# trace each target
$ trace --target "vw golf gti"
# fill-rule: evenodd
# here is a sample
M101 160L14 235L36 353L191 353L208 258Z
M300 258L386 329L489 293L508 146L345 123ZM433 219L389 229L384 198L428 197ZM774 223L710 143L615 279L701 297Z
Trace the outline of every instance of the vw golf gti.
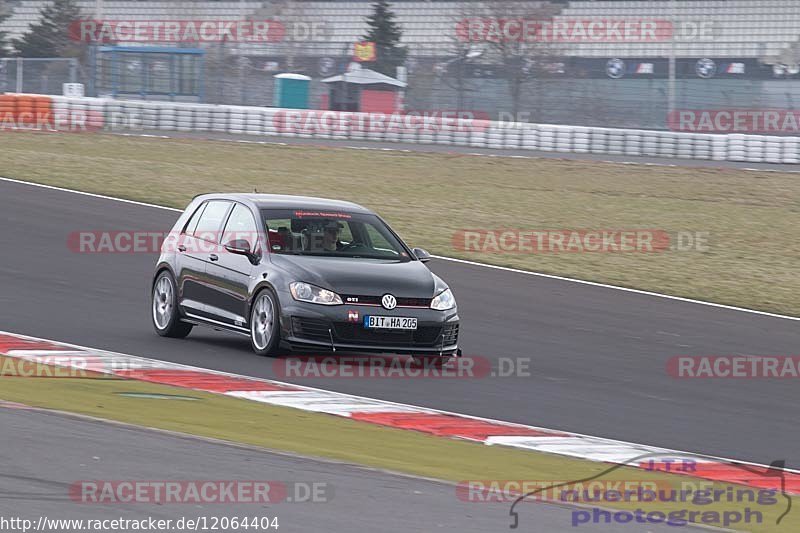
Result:
M185 337L198 324L249 336L252 349L260 355L275 355L287 350L393 353L445 360L458 353L459 319L455 299L447 284L424 265L431 257L424 249L408 247L378 215L359 205L348 202L308 197L260 194L208 194L194 198L164 241L152 281L152 320L157 334L167 337Z

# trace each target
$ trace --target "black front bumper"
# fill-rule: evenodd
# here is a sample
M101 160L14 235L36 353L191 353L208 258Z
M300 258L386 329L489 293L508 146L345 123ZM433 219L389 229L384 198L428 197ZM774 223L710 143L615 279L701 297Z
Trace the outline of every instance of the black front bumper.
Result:
M282 341L294 350L335 351L435 355L454 355L458 348L459 320L455 310L444 312L415 308L399 308L389 311L377 307L357 306L339 306L317 309L321 306L293 306L282 315ZM365 315L375 315L413 317L417 318L418 330L380 330L363 328L362 322ZM358 320L351 318L354 312L358 312Z

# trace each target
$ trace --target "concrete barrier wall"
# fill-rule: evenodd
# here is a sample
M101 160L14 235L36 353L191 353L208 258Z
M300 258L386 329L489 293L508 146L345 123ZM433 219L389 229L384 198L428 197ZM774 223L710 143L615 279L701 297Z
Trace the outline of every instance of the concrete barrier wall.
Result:
M199 104L11 94L0 96L0 129L48 128L57 131L105 131L128 132L159 130L163 131L228 133L240 135L363 140L424 144L436 144L496 149L507 149L603 155L642 156L672 158L796 164L800 162L800 137L729 134L722 135L522 123L503 123L451 115L438 116L398 115Z

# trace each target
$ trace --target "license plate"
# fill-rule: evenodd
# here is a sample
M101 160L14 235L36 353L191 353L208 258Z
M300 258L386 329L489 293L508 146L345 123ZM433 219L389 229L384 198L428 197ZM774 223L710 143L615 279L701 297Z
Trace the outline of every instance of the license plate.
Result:
M368 315L364 316L363 323L364 327L368 329L389 329L412 330L417 330L417 318L407 317L381 316L372 316Z

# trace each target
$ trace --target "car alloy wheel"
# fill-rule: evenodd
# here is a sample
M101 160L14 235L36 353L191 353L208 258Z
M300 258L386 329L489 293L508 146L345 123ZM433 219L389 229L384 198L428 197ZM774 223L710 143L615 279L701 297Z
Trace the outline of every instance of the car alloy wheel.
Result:
M272 294L269 290L265 290L259 293L253 305L250 324L251 340L255 351L260 354L265 355L271 353L273 349L276 326L276 318L275 305Z
M177 303L177 292L174 279L168 271L162 271L154 282L152 294L152 310L151 314L154 327L160 336L178 338L185 338L191 331L194 325L182 322Z
M174 309L174 288L170 279L168 276L161 276L154 287L153 296L153 319L157 328L161 330L166 330L170 323Z

